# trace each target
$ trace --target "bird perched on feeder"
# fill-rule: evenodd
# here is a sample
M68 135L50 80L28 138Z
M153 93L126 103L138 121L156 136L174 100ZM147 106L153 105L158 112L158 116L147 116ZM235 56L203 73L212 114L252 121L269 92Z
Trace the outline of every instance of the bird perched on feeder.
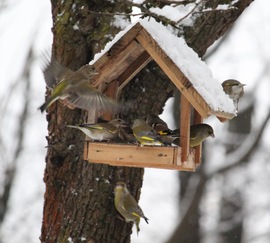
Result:
M202 124L191 125L190 128L190 142L189 140L190 147L194 147L202 143L206 138L210 136L214 138L215 137L213 129L210 125L202 123ZM173 143L174 144L179 146L179 138L178 138L174 140ZM180 130L178 129L172 131L175 133L180 135Z
M126 184L122 182L117 182L117 183L114 190L115 195L114 200L115 207L120 214L125 218L126 222L134 222L136 226L137 234L138 234L140 230L139 225L140 222L140 218L144 218L144 219L148 225L148 219L144 214L142 210L135 199L134 198L130 193L127 188Z
M168 130L164 130L159 132L160 138L163 144L164 143L166 145L171 145L173 142L175 145L175 140L178 140L178 144L176 145L179 145L180 130L178 129L173 130L167 129Z
M210 136L214 138L215 137L213 129L210 125L201 123L203 124L190 125L190 147L194 147L202 143L206 138Z
M160 139L163 144L167 145L171 145L175 139L179 138L179 130L177 131L178 130L172 131L174 130L169 129L167 123L163 120L157 115L153 114L149 114L144 118L146 122L146 123L154 129L160 135Z
M60 99L67 99L69 103L76 107L87 110L103 111L116 112L121 106L117 102L110 98L105 96L99 91L95 88L89 82L94 75L98 74L93 66L89 65L84 65L78 71L74 71L64 66L56 60L57 59L53 57L51 61L46 60L47 64L43 72L46 84L52 91L51 95L47 98L44 104L39 107L42 112L57 100Z
M161 119L158 115L154 114L148 114L144 119L149 126L151 127L159 133L160 131L164 131L169 129L167 123Z
M125 142L135 144L139 143L138 142L133 133L133 131L130 125L128 124L121 124L119 130L119 138Z
M141 146L148 145L152 146L157 145L161 146L164 145L161 141L160 139L160 135L152 128L142 119L134 119L132 127L133 133L136 139L140 142Z
M126 123L121 119L115 119L108 122L91 124L82 124L75 126L71 125L67 125L67 127L74 128L78 129L85 133L87 136L93 140L98 141L110 141L118 137L119 128L122 124Z
M247 84L243 84L236 80L232 79L225 80L222 84L223 89L225 93L229 95L229 97L233 100L236 110L238 110L238 104L239 100L244 94L244 89L243 87Z

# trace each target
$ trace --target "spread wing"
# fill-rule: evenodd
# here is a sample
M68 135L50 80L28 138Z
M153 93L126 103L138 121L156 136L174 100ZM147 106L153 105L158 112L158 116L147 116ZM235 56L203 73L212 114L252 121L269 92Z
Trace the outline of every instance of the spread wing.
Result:
M119 112L121 110L122 106L114 100L110 98L105 96L96 89L87 84L88 85L81 85L71 92L69 94L68 100L77 107L83 109L87 110L106 111L113 113Z
M64 75L66 75L72 73L72 71L61 64L56 58L52 57L51 62L48 57L49 56L45 56L43 57L45 65L45 66L43 69L43 73L45 80L47 86L52 89L59 81L63 79Z

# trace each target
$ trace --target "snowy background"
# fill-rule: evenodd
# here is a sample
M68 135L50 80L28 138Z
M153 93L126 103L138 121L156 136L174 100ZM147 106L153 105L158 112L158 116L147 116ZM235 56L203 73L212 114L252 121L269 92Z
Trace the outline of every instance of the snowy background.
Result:
M0 228L0 239L6 243L20 242L25 243L39 242L42 215L44 190L43 175L45 164L47 124L45 116L36 110L44 100L45 85L40 68L40 53L50 48L52 40L51 27L52 23L51 16L50 2L46 0L28 0L14 1L10 0L0 2L0 75L1 79L0 100L0 185L3 184L3 168L13 163L17 165L15 185L12 187L10 203L6 217ZM222 81L229 78L235 78L246 84L246 92L258 92L256 110L258 114L253 122L258 124L269 107L270 100L269 95L269 68L268 69L268 81L265 76L260 77L261 84L259 89L255 89L258 81L258 77L267 62L269 67L270 57L270 9L267 0L255 0L235 24L231 34L218 52L207 61L216 79ZM179 220L178 203L178 197L179 184L176 172L167 170L151 169L146 169L140 204L150 221L149 226L142 220L140 235L132 234L132 242L152 242L161 243L165 241L173 231ZM246 229L244 242L270 242L266 240L252 241L257 235L270 233L270 216L269 173L270 169L266 162L270 159L268 154L256 158L246 171L250 180L249 189L245 193L249 202L246 206L246 210L254 209L258 210L259 215L252 215L246 219L245 224ZM25 127L26 133L22 138L22 148L17 154L15 150L18 144L18 123L23 113L25 95L29 96L26 86L26 82L22 76L24 64L31 46L33 46L34 59L30 72L30 81L29 85L31 93L30 107ZM216 141L222 140L222 131L227 126L212 118L205 121L213 126L216 134ZM212 197L212 201L206 200L205 204L212 205L217 204L220 196L213 188L225 182L217 179L211 191L217 193ZM263 138L262 148L269 147L269 126ZM169 109L163 116L174 129ZM209 227L215 222L206 215L204 219ZM254 197L252 193L259 190L260 197ZM237 177L235 182L236 186L243 181ZM254 227L254 222L262 222L258 227ZM268 174L262 174L262 170L268 171ZM244 105L240 103L239 109ZM209 139L208 143L214 143ZM264 212L268 208L268 214ZM214 210L213 206L210 210Z

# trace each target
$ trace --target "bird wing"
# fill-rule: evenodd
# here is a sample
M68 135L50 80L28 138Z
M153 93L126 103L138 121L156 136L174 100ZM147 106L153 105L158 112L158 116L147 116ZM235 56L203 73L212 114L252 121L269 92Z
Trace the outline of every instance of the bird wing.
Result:
M88 85L83 85L76 87L76 89L69 92L69 95L68 100L73 104L79 108L81 108L87 110L106 111L114 113L119 112L122 106L115 101L110 98L105 96L96 89L87 84Z
M114 133L116 131L116 127L109 123L98 123L94 124L82 124L79 126L84 127L85 127L97 130L105 130L111 133Z
M57 59L53 57L51 61L49 61L48 57L44 57L46 64L44 68L43 69L43 73L45 80L47 86L52 89L59 81L63 79L64 75L66 75L70 73L72 73L72 71L61 64Z
M153 129L145 129L144 126L140 126L140 125L138 126L133 128L133 131L135 135L136 136L146 140L152 141L157 139L158 137L158 136L157 132Z
M159 137L158 133L153 129L152 129L148 131L147 131L145 135L142 136L143 139L150 140L157 140Z
M132 195L131 196L130 194L126 196L123 201L123 209L127 211L131 212L131 214L135 216L141 218L139 217L144 217L144 215L142 211L137 202Z
M155 131L159 132L163 130L167 130L168 128L167 124L157 115L153 114L150 114L146 116L146 120L145 118L147 124L153 128L154 128Z
M193 128L191 129L190 130L190 139L195 139L197 136L197 130Z

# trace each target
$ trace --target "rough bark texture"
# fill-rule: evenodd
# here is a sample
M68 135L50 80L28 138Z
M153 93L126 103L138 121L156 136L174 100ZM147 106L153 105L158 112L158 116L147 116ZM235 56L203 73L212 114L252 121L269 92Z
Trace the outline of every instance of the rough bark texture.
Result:
M43 225L41 238L41 242L66 242L71 239L75 243L87 238L87 242L129 242L132 224L127 224L117 218L117 213L113 205L113 186L116 181L126 181L133 194L139 196L139 189L142 183L143 169L116 168L104 165L92 165L83 160L83 145L85 137L82 133L66 129L65 124L77 124L85 121L85 112L78 109L71 110L58 102L49 109L47 119L49 124L48 149L44 179L46 184ZM105 12L105 6L108 11L127 11L126 7L121 3L114 5L100 1L52 1L52 8L54 23L53 30L54 36L53 51L62 63L76 70L82 65L89 62L93 57L93 53L100 51L119 29L110 26L114 16L92 15L86 9ZM75 24L79 26L80 31L74 28ZM104 38L107 34L111 34L111 38Z
M82 241L91 242L130 242L130 237L132 225L120 220L113 204L113 186L118 181L123 181L127 183L132 194L138 198L142 184L143 174L143 169L117 167L90 164L83 160L83 151L84 135L78 131L66 129L65 124L77 124L85 121L86 113L78 109L70 110L59 102L57 102L49 108L48 121L48 148L44 178L46 186L41 242L78 242ZM75 70L92 59L94 53L98 52L111 37L120 30L111 25L114 16L89 13L88 10L99 12L125 12L129 10L124 1L103 1L71 0L61 1L51 0L52 4L54 43L53 41L53 52L61 63ZM133 116L161 112L167 98L172 95L174 88L167 79L158 72L151 72L147 71L143 74L139 74L130 84L126 86L121 99L132 100L139 111L135 114L123 114L124 117L130 120ZM237 3L239 8L228 12L217 11L213 14L205 14L197 21L195 27L186 29L184 34L190 46L202 56L209 46L224 33L252 0L241 0ZM146 69L156 70L155 65L151 64Z

